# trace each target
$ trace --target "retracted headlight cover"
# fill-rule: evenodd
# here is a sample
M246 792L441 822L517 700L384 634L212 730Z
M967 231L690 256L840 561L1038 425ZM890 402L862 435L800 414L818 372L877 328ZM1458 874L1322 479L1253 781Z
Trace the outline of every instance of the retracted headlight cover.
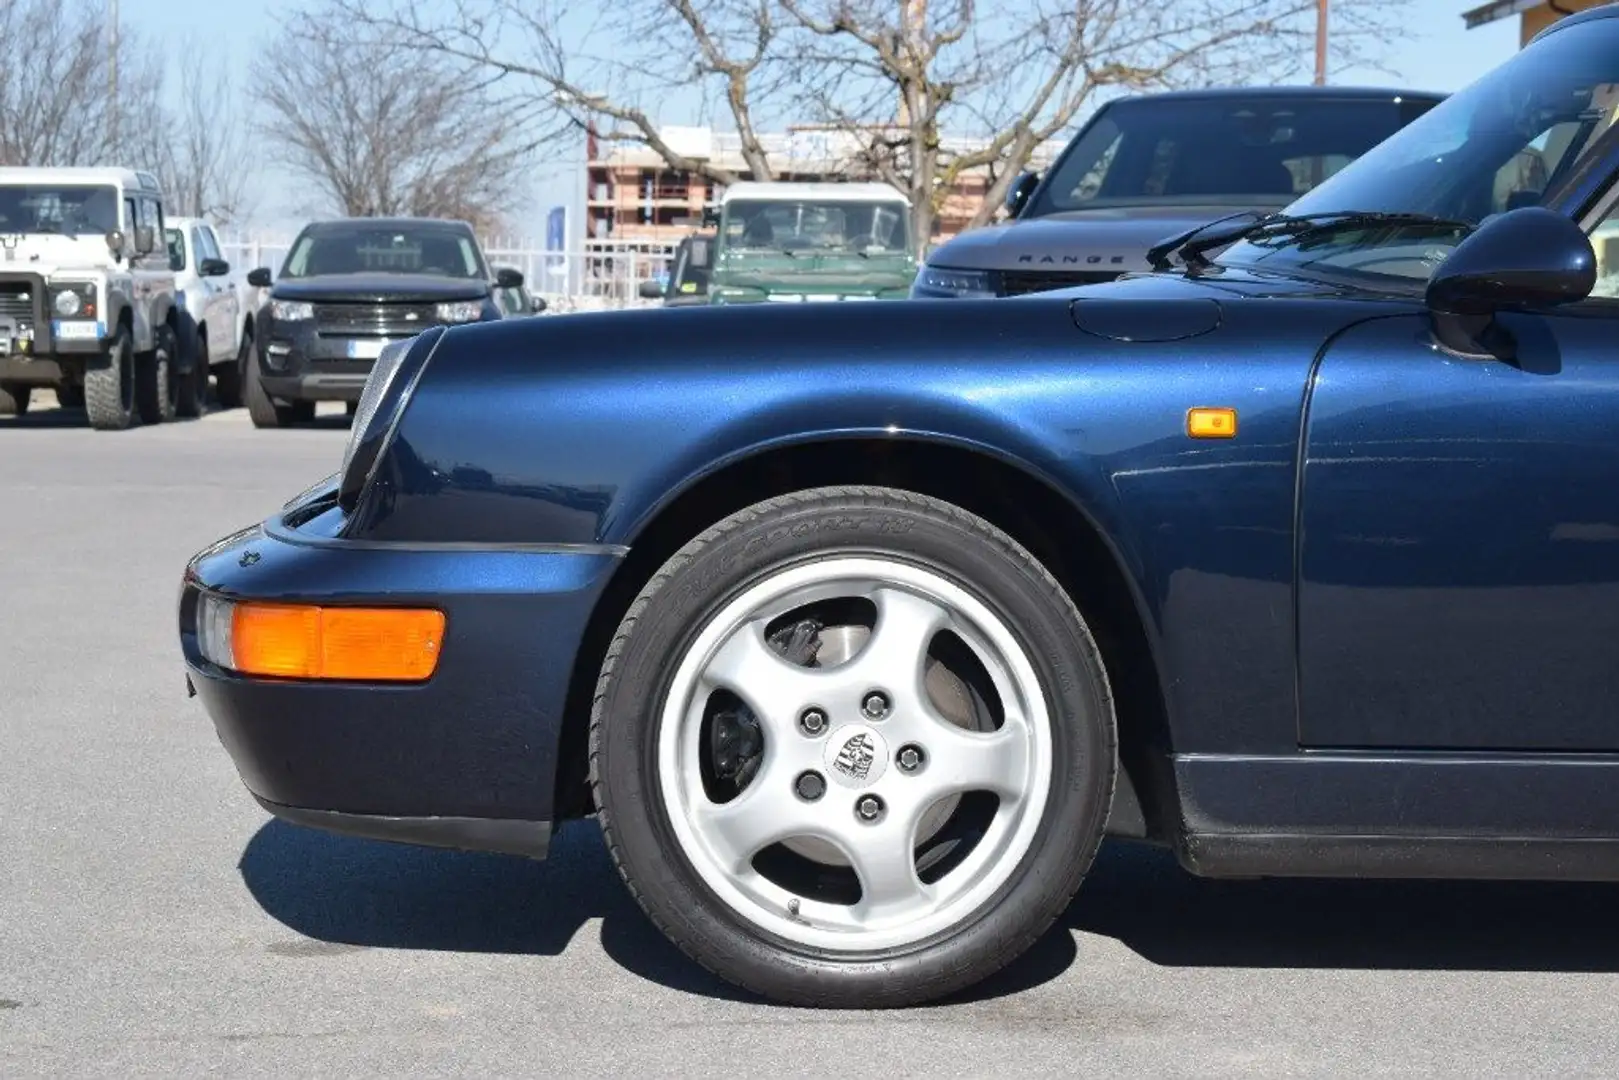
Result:
M351 436L343 458L338 495L339 506L345 511L353 510L426 364L443 333L443 328L433 328L412 338L387 345L374 363L352 421Z

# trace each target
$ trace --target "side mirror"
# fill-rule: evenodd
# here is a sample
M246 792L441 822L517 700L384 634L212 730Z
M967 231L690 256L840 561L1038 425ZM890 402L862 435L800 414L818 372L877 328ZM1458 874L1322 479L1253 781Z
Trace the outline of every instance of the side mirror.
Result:
M548 306L548 302L542 297L534 295L531 299L531 311L536 314L544 312Z
M689 253L689 266L701 269L709 267L710 262L710 244L706 238L694 238L691 242Z
M271 271L267 268L261 267L253 270L248 274L247 281L249 285L262 288L269 287L272 283Z
M496 271L496 283L499 288L514 289L522 287L525 281L524 275L513 267L499 267Z
M208 258L201 261L199 268L199 275L205 277L224 276L228 274L230 267L228 262L222 259Z
M156 248L155 226L137 226L134 235L135 248L137 253L143 255L151 253Z
M1437 313L1465 316L1488 316L1500 310L1546 308L1584 300L1595 286L1597 261L1590 240L1573 220L1543 207L1523 207L1489 218L1453 250L1431 275L1426 292L1426 304Z
M1017 218L1038 186L1039 176L1038 172L1028 171L1019 175L1008 188L1005 198L1005 208L1010 218Z
M116 257L122 257L125 251L126 241L125 234L118 230L111 230L105 234L105 241L110 252Z
M665 294L664 287L655 280L648 279L641 282L638 291L640 298L650 300L662 299Z

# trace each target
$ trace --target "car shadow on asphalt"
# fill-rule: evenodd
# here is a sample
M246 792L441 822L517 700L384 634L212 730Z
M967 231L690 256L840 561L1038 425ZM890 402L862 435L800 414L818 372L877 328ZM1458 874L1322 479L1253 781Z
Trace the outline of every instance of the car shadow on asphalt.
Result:
M252 836L238 864L244 882L261 909L291 930L322 942L380 948L559 956L588 921L600 919L600 945L615 962L641 978L684 992L739 1001L760 1000L711 975L673 946L642 913L611 863L594 820L568 822L554 835L546 861L447 851L339 836L271 819ZM1016 993L1060 976L1077 956L1072 935L1058 926L1030 953L957 1000L980 1000Z
M1016 994L1062 976L1080 957L1074 931L1114 938L1149 962L1170 967L1241 967L1442 970L1619 971L1610 941L1612 890L1601 885L1280 879L1233 881L1200 880L1184 872L1168 852L1135 844L1106 844L1079 895L1056 925L1036 946L991 979L940 1004L956 1004ZM558 956L589 921L600 919L600 945L615 962L642 978L683 992L741 1001L758 1000L707 973L668 942L637 907L609 861L594 821L572 822L558 831L545 862L429 849L337 836L272 820L255 833L239 863L244 882L262 909L290 929L318 941L381 948Z

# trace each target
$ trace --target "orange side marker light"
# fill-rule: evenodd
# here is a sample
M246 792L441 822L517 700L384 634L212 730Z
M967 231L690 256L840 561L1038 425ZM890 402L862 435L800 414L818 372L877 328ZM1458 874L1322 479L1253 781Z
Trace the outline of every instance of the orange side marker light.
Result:
M445 619L442 612L427 609L321 607L269 604L239 603L234 606L231 631L232 667L246 674L290 678L365 681L423 681L434 673L442 647Z
M1195 407L1188 410L1186 423L1187 435L1195 439L1232 439L1237 433L1237 412L1234 408L1212 407Z

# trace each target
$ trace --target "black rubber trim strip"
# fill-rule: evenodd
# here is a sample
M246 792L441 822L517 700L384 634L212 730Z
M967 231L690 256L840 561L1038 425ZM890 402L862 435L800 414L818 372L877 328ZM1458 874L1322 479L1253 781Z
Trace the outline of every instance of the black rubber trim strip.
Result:
M356 837L413 845L513 855L542 860L547 857L552 828L550 821L456 817L403 817L346 813L287 806L253 796L267 812L288 823Z
M287 528L278 516L263 522L263 528L267 536L282 542L312 547L325 547L358 550L495 552L539 554L604 555L621 558L628 554L629 547L624 545L510 542L374 540L309 535Z
M1619 839L1603 837L1571 838L1347 835L1191 833L1184 838L1178 859L1189 872L1202 877L1265 877L1608 882L1619 881Z

